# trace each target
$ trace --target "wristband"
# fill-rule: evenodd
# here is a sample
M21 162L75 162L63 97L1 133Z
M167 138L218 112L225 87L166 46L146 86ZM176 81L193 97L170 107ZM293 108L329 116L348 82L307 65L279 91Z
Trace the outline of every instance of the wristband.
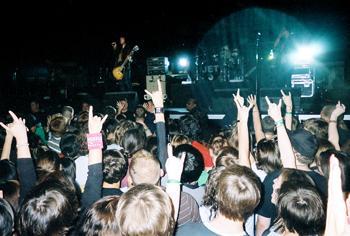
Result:
M17 143L16 148L24 147L28 147L30 145L28 143L24 143L22 144L18 144Z
M156 115L158 113L164 113L164 108L162 107L156 107L155 110Z
M284 123L283 119L279 119L281 120L277 120L275 123L276 127L283 126L284 124Z
M87 140L88 148L89 150L98 149L102 149L103 147L102 134L100 133L95 133L91 134L87 134Z
M288 111L284 114L288 115L292 115L292 112L288 112Z
M173 179L168 179L167 182L167 184L179 184L180 186L181 182L180 181Z
M337 123L337 120L330 120L329 123Z

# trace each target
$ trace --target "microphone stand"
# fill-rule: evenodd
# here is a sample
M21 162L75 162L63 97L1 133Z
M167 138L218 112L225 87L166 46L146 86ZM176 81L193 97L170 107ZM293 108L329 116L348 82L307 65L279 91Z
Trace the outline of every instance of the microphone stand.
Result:
M260 52L260 41L261 33L259 32L257 32L256 41L256 70L255 87L255 93L257 100L257 104L261 104L259 103L260 97L260 77L261 73Z

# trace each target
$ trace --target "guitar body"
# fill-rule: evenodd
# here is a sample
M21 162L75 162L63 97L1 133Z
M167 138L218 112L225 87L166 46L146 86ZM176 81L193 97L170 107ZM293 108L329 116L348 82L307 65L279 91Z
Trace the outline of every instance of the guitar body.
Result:
M112 73L115 79L118 80L122 80L124 76L123 71L124 68L121 66L117 66L119 67L115 67L112 71Z

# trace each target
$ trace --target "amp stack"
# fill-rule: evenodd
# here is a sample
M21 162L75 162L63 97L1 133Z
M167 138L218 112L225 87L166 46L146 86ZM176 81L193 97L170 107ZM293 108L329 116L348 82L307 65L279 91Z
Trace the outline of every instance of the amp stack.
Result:
M151 58L147 58L147 68L146 85L146 89L150 92L156 91L158 88L157 81L160 80L162 88L162 91L164 95L164 99L168 98L167 97L166 92L166 76L168 72L169 65L169 61L167 57L149 57ZM144 98L146 100L150 100L151 98L147 93Z

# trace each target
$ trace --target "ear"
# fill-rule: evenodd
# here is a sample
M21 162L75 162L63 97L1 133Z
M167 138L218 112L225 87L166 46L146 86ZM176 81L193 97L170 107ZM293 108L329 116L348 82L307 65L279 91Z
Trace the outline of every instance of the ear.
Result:
M160 178L164 177L165 173L163 169L160 169Z
M129 174L127 177L128 186L130 189L133 185L133 182L131 177Z
M350 195L349 192L345 200L345 202L347 211L347 215L349 218L350 212Z

